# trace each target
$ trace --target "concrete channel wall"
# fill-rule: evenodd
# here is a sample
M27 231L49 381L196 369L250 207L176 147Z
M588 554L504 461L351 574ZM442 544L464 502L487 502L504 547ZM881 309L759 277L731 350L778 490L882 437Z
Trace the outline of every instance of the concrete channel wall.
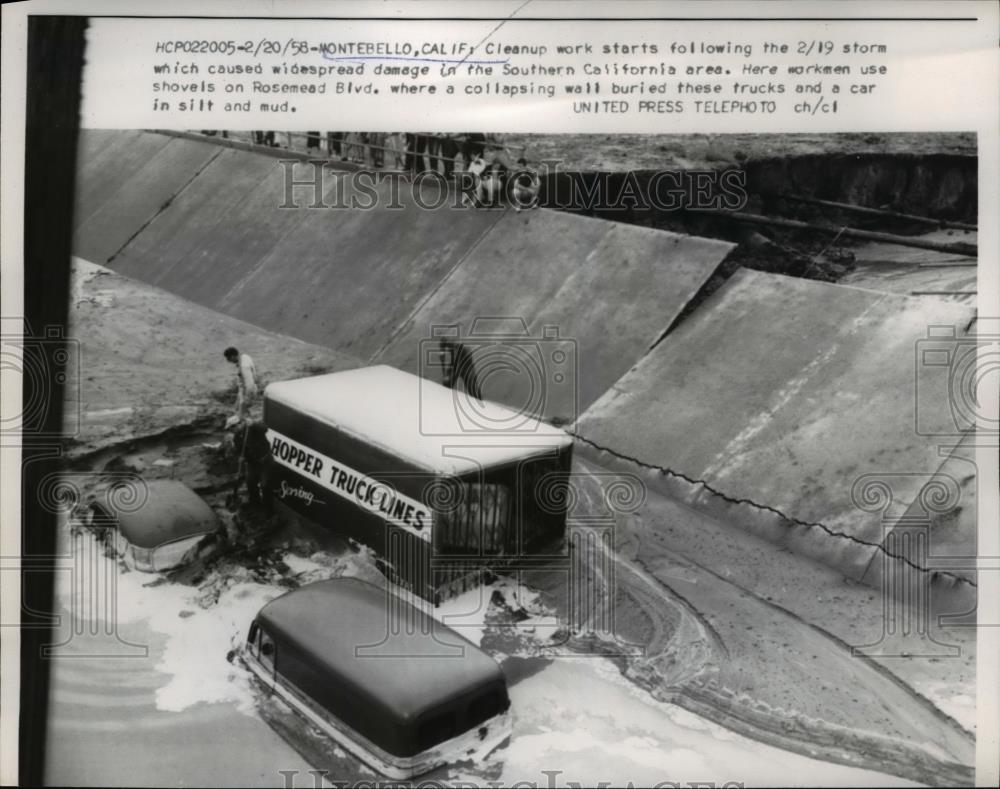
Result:
M637 462L673 496L716 510L728 521L839 568L854 580L881 584L882 545L894 543L893 554L931 572L943 549L950 558L939 580L974 602L974 573L952 560L956 556L976 556L974 481L958 459L946 460L961 442L948 395L948 368L927 367L922 352L927 345L954 352L969 348L964 332L975 315L973 307L939 298L915 298L741 269L592 405L574 428L598 459ZM903 545L898 532L886 542L905 514L916 527L921 525L932 545ZM947 327L954 332L955 341L930 338ZM917 509L925 513L920 525L911 520Z
M900 514L913 508L945 461L936 438L919 432L921 419L948 424L947 400L916 399L941 383L914 361L931 325L968 326L973 308L936 298L915 298L742 270L657 345L665 331L733 248L727 243L544 210L519 212L455 207L423 208L409 189L360 191L348 174L299 160L289 170L276 156L184 137L137 131L85 131L81 140L75 248L79 255L233 317L359 358L438 377L432 358L440 331L497 350L483 376L484 396L574 427L582 447L602 463L640 464L669 494L840 569L853 579L879 585L884 576L879 549ZM974 485L962 471L962 517L935 516L936 539L952 556L975 555ZM887 477L893 486L893 512L865 506L859 487L868 475ZM372 201L365 209L316 207L318 197L326 206ZM973 575L956 570L942 576L970 581ZM441 195L421 192L425 207ZM903 557L923 567L927 557ZM290 177L300 185L286 195Z
M407 183L396 191L388 181L367 190L347 173L300 160L287 166L273 156L184 137L147 132L88 130L82 135L75 250L80 256L247 322L364 359L383 361L417 373L435 326L452 325L465 337L485 319L511 319L527 333L513 337L487 330L478 340L500 348L500 355L526 367L483 376L485 396L516 407L528 405L540 416L571 421L653 345L732 249L732 244L546 211L466 208L430 181L416 197ZM519 386L526 375L545 391L539 400ZM550 357L557 346L566 350L566 362L553 363ZM351 205L356 198L365 208L315 207Z

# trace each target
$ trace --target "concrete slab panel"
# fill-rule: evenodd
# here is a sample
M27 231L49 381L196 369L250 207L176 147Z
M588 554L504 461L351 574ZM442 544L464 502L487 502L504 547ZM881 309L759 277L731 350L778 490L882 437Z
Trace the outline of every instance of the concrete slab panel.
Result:
M96 210L77 226L73 250L85 258L104 263L124 246L129 239L170 202L185 185L222 150L216 147L178 138L169 138L166 145L157 148L143 161L139 154L147 147L146 141L141 138L127 147L132 155L130 162L115 161L115 168L121 168L118 172L131 174Z
M433 324L458 323L470 331L476 318L518 318L524 335L496 346L496 331L490 328L487 346L517 353L520 370L487 370L485 396L544 417L571 421L656 341L729 252L732 245L544 210L525 212L445 207L427 210L439 185L425 184L422 207L405 187L390 201L391 184L380 184L372 209L344 208L355 198L372 200L350 177L303 163L295 164L294 180L302 183L321 171L320 190L326 207L311 206L315 191L307 187L296 190L297 208L284 208L287 172L275 158L187 139L120 131L108 142L96 138L89 143L97 158L110 154L118 188L84 224L77 236L77 252L102 262L109 261L117 270L258 326L418 372L421 343ZM152 146L151 138L162 144L145 164L140 153ZM556 327L559 335L544 343L546 327Z
M890 479L893 499L905 509L941 463L938 435L926 435L949 423L950 406L931 376L915 377L921 343L927 341L929 326L953 326L959 338L974 312L966 306L932 298L910 298L745 270L741 270L588 410L576 427L582 437L616 453L705 482L722 495L775 509L795 520L818 524L871 544L881 544L885 526L882 512L863 508L862 488L879 476Z
M118 130L80 129L77 146L78 168L78 176L83 174L82 169L91 165L102 152L120 141L124 133ZM129 133L138 136L141 132L134 131Z
M325 168L316 180L323 205L313 205L316 192L311 186L297 187L292 196L297 208L284 208L287 174L276 158L176 138L154 158L152 170L141 169L130 179L119 179L126 188L141 176L156 179L156 162L170 152L190 158L190 162L171 161L176 170L197 173L149 224L118 219L132 233L143 227L110 262L117 270L263 327L368 357L375 353L421 301L501 217L503 213L443 207L431 211L414 204L408 188L398 190L398 198L392 201L390 184L379 185L376 204L369 210L346 208L354 198L371 203L372 193L363 194L350 178ZM317 167L297 162L291 177L298 183L313 182ZM426 184L424 205L434 205L435 184ZM134 146L136 137L122 132L116 145ZM102 252L113 245L104 235ZM209 165L203 164L207 151L214 155Z
M652 346L733 247L729 243L679 235L546 210L517 213L510 210L418 310L377 359L419 373L422 342L431 337L433 327L457 323L466 345L474 350L486 398L562 422L571 421ZM512 338L518 327L521 322L525 335ZM566 362L554 361L563 358L557 352L569 354Z
M181 197L177 199L126 246L112 263L121 272L175 292L189 291L187 296L208 304L217 294L205 289L206 263L201 259L220 235L234 237L245 230L246 202L257 188L262 190L261 198L266 202L271 195L275 206L280 205L280 194L273 193L282 181L273 174L280 169L279 163L270 157L254 156L235 150L223 149L219 156L186 187Z
M170 142L171 137L132 130L83 130L78 145L78 153L74 226L78 231L133 175Z
M497 214L446 208L428 211L409 204L400 210L387 209L388 189L380 188L378 205L371 209L307 209L303 220L292 233L285 234L256 269L219 301L219 309L242 319L365 358L371 357L420 302L463 258L498 220Z
M286 234L291 234L305 218L307 211L304 207L285 209L280 208L285 176L279 167L270 170L260 183L251 190L206 234L202 243L185 257L185 265L173 267L168 278L161 280L162 286L180 292L198 290L191 298L224 312L221 301L258 267ZM295 165L295 171L300 174L312 169L315 165Z

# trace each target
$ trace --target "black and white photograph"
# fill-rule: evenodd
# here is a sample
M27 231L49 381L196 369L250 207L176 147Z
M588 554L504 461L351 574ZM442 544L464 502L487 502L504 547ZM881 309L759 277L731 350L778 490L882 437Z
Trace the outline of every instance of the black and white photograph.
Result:
M979 238L985 176L996 190L996 139L969 125L946 130L679 132L513 131L500 122L467 132L404 112L396 131L310 130L275 112L275 129L189 128L175 105L162 128L84 126L77 115L89 50L85 16L30 21L24 139L24 300L21 314L4 311L3 366L23 378L23 394L3 450L20 453L20 522L3 523L21 534L20 691L16 689L21 785L363 787L981 786L997 733L984 727L983 678L997 655L984 649L981 577L998 569L984 553L981 497L995 498L996 470L981 463L997 444L998 318L982 311L983 244L996 257L996 233ZM173 53L154 77L163 85L196 81ZM358 127L342 103L327 125ZM598 98L573 96L576 113ZM377 64L422 60L378 55Z

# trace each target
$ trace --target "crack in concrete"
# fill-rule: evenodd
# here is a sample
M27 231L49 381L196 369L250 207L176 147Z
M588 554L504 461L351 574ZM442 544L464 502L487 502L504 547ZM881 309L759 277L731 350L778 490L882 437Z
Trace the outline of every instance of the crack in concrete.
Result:
M118 257L131 243L140 234L166 210L181 193L206 169L226 150L222 149L216 153L182 185L162 203L152 216L147 219L113 254L108 257L104 264L110 263Z
M950 572L922 567L904 556L890 552L883 545L860 539L847 533L835 530L820 522L804 521L789 515L776 508L745 498L732 497L717 489L704 480L696 479L669 468L652 464L595 442L571 430L567 430L575 439L597 450L609 453L616 458L642 468L652 470L667 476L678 478L692 485L701 487L729 503L749 505L755 509L772 513L788 523L794 525L818 528L829 536L845 539L860 545L873 548L890 558L898 560L917 571L947 577L958 583L963 583L977 588L977 583Z

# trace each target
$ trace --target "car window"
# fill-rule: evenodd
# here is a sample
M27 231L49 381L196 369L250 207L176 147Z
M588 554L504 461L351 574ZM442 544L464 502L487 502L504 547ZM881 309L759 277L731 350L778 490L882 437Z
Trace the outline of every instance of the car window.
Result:
M263 666L273 672L276 662L276 646L274 640L266 632L261 631L259 642L260 646L259 660Z
M253 657L258 658L260 653L259 646L259 639L260 629L256 622L251 624L247 638L247 647L249 652Z

